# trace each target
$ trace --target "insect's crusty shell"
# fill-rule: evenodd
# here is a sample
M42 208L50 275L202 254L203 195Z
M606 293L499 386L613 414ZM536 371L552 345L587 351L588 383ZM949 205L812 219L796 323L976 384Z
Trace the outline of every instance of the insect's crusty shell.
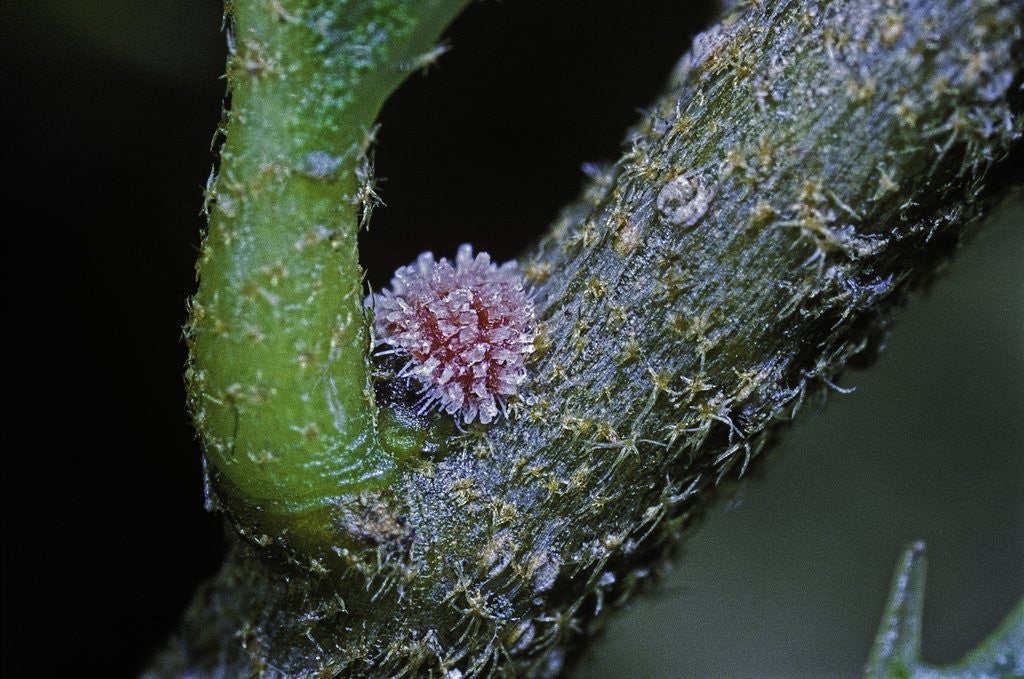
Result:
M516 395L526 378L525 359L534 349L535 329L533 304L513 261L497 266L484 251L474 257L471 245L463 244L457 251L454 266L444 257L437 262L431 252L422 253L413 265L398 268L390 288L372 296L375 318L375 340L378 345L390 345L395 353L408 356L409 361L398 375L415 377L424 387L423 411L436 406L471 423L477 416L484 425L495 419L509 397Z

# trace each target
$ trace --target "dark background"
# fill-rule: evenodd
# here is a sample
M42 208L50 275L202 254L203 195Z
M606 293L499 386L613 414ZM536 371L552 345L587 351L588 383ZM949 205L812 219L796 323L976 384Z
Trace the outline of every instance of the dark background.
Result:
M5 0L0 6L0 58L3 71L4 247L3 464L3 676L73 676L88 668L104 676L132 676L172 629L195 584L215 571L223 544L218 519L202 511L200 453L182 403L184 301L194 288L193 265L200 226L201 190L213 160L208 143L220 112L224 50L219 3L209 0ZM1024 251L1020 211L1007 210L949 279L907 316L878 367L847 379L864 387L796 430L776 464L767 466L688 540L667 583L615 622L602 645L584 659L579 675L854 675L864 660L901 543L927 537L933 562L925 648L935 660L951 660L975 643L1024 592L1024 395ZM537 235L582 185L581 162L614 160L624 130L653 98L693 33L709 21L711 7L651 0L627 3L518 1L474 3L445 38L453 48L427 76L415 75L385 107L376 158L384 202L364 239L363 258L375 286L386 284L392 270L426 248L448 256L465 240L506 260Z

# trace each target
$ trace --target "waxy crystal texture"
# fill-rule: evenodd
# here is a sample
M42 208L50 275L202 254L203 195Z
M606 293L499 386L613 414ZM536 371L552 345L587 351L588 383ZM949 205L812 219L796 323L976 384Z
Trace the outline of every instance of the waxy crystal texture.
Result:
M391 287L367 300L374 308L376 345L389 345L393 353L410 357L398 376L414 377L423 387L422 413L436 406L468 423L479 417L480 423L489 424L504 410L507 399L516 395L526 378L525 361L534 348L535 314L532 302L513 261L497 267L486 252L473 255L471 245L461 245L457 252L454 265L444 258L437 262L431 252L422 253L413 265L399 268L392 279Z

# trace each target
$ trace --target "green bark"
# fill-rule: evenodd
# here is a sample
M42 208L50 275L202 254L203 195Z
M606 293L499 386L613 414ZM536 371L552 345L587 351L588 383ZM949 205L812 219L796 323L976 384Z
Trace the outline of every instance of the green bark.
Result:
M726 474L741 474L811 391L827 387L850 361L869 359L894 309L946 259L995 189L1021 134L1022 2L873 0L744 3L696 41L661 98L628 137L625 158L599 176L525 260L526 276L536 288L541 331L525 399L513 405L511 419L458 433L444 415L417 420L398 396L372 400L355 248L358 144L394 78L371 85L371 103L354 105L362 81L395 56L373 58L357 78L320 54L308 30L330 2L289 4L285 20L235 0L237 31L228 132L192 324L191 398L217 497L241 536L220 574L199 592L174 643L154 667L158 676L184 673L282 676L555 674L598 616L635 589ZM328 42L344 55L347 37L366 35L353 28ZM397 394L384 370L376 379L380 394ZM342 425L332 416L335 397L347 415ZM341 241L314 237L323 225ZM324 376L339 388L325 397ZM310 352L312 372L296 357Z

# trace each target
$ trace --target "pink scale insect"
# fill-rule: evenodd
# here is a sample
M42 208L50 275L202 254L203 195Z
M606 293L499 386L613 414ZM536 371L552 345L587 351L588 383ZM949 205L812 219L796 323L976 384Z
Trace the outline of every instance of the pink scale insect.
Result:
M514 261L497 266L484 251L473 256L472 246L465 244L458 248L453 266L445 257L437 261L431 252L422 253L413 264L396 270L389 289L370 295L365 302L374 309L374 344L380 354L392 353L409 359L397 376L415 378L422 386L419 415L437 407L469 424L478 418L485 425L497 419L499 412L507 415L507 401L517 395L527 376L525 362L534 349L536 334L534 304Z

